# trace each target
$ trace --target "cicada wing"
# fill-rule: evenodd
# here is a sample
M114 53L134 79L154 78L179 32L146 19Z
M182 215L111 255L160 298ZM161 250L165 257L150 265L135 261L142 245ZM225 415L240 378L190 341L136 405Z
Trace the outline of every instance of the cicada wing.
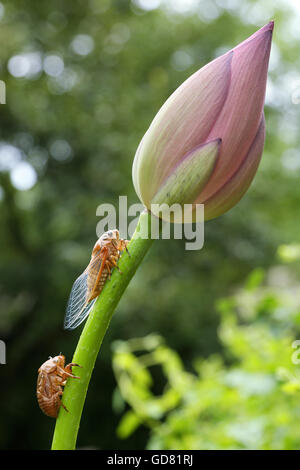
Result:
M76 317L73 317L73 321L69 322L71 323L66 324L66 320L64 328L70 330L72 330L78 327L88 316L96 300L97 299L93 299L92 301L87 304L83 308L80 312ZM66 314L66 318L67 320L67 316Z
M94 288L95 281L97 278L97 273L103 269L103 261L100 256L99 256L92 260L86 270L77 278L72 287L68 302L64 323L64 329L74 329L84 321L89 314L94 304L96 299L94 299L88 302L91 292Z
M78 318L86 309L87 305L87 294L88 290L87 283L88 273L85 271L77 278L72 287L67 306L66 314L64 322L64 329L73 329L75 322L77 323Z

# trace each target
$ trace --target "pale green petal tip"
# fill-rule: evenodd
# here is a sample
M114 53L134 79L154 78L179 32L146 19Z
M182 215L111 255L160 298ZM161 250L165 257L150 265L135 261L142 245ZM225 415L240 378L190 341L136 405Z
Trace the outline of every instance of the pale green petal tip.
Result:
M153 214L165 220L172 222L181 222L183 216L182 209L185 204L193 204L199 195L209 179L213 171L218 157L221 144L221 138L208 142L194 149L185 156L181 163L177 166L152 199L150 209ZM185 220L185 222L191 222L192 220Z
M168 204L169 206L173 204L190 204L194 202L206 184L213 170L218 156L221 143L221 139L217 139L212 141L205 143L188 153L181 163L177 166L173 172L160 188L151 201L152 204Z

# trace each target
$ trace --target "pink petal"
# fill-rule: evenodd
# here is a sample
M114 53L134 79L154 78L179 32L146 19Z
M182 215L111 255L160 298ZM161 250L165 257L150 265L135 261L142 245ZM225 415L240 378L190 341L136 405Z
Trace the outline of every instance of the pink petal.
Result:
M207 138L225 102L229 87L230 79L230 67L232 54L228 53L214 60L188 78L168 99L157 114L139 146L135 159L133 169L133 179L136 190L143 201L150 200L160 186L168 177L174 168L188 152L208 140L216 140ZM141 176L146 175L147 181L143 181Z
M256 173L261 157L264 145L265 135L265 125L264 116L262 116L259 129L246 157L240 166L226 183L214 194L204 202L204 206L205 220L209 220L218 216L229 210L232 207L240 200L247 190L251 183ZM199 203L202 201L195 201Z
M269 23L248 39L233 49L232 70L232 77L229 92L223 108L212 130L209 135L209 139L220 137L223 143L220 155L212 177L201 195L201 200L207 200L236 172L246 155L257 132L263 110L268 66L272 35L273 23Z

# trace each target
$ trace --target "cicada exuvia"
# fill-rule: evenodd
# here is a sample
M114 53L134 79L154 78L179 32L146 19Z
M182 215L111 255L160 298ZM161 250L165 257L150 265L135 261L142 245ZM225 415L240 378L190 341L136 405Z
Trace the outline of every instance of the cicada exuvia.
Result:
M82 323L89 314L97 298L101 292L107 279L110 278L112 269L115 267L119 270L117 263L123 251L127 249L128 241L120 238L119 231L116 229L105 232L97 241L93 249L91 259L89 264L85 270L76 280L73 285L68 302L64 325L64 329L74 329Z
M59 410L61 406L67 411L68 411L66 407L61 400L63 395L63 388L66 384L68 378L75 378L79 379L79 377L72 374L72 366L81 367L75 363L71 363L65 366L65 356L61 355L51 358L45 362L41 366L38 371L37 389L36 393L38 402L40 408L47 416L57 418Z

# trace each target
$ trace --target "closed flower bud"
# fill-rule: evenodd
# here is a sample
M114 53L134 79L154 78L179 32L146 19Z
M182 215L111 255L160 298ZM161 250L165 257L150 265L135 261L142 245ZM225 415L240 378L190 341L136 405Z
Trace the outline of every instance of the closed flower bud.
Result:
M273 27L272 21L232 50L214 60L189 77L168 99L160 109L138 147L133 164L133 181L137 194L144 205L151 211L151 204L180 204L204 204L205 220L209 220L222 214L235 205L247 190L256 172L262 154L265 137L265 128L263 111L268 67Z

